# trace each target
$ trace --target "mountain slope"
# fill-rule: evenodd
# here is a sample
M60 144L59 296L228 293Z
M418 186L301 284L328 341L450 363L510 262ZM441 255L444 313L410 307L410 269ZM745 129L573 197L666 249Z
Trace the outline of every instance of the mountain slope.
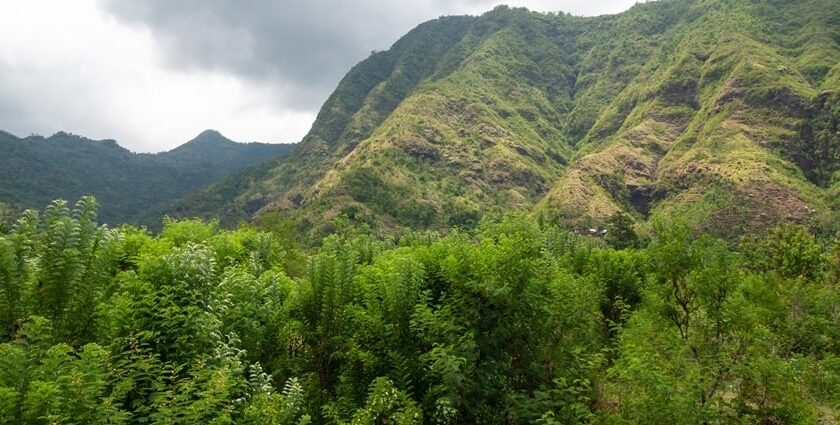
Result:
M804 222L833 209L826 189L839 164L837 131L838 85L835 75L840 57L838 14L825 13L832 2L801 1L788 3L754 2L711 2L703 5L703 14L683 30L668 51L672 52L648 63L646 71L616 98L587 137L588 148L539 205L539 211L570 216L586 216L600 221L617 211L629 210L641 217L662 214L686 218L701 230L724 236L765 228L781 220ZM621 124L615 131L604 132L612 123ZM614 112L627 104L625 115Z
M833 175L838 165L839 16L837 0L804 0L791 2L732 0L666 0L638 5L621 15L581 18L500 7L479 17L447 17L423 24L398 41L389 51L375 54L352 69L322 109L309 135L286 157L188 198L175 209L179 214L220 215L232 221L278 209L320 226L341 213L383 228L468 225L489 211L531 210L547 219L592 225L619 211L628 211L641 221L652 215L680 215L698 226L729 234L767 227L778 220L811 220L815 215L832 214Z
M87 194L94 194L102 205L99 216L103 222L111 223L136 222L149 211L155 211L165 205L224 176L285 153L291 146L254 143L242 144L230 141L217 132L208 130L189 142L168 152L156 154L135 154L121 147L113 140L95 141L71 134L61 132L47 138L33 136L22 139L0 131L0 201L18 208L42 208L54 199L61 198L73 200Z

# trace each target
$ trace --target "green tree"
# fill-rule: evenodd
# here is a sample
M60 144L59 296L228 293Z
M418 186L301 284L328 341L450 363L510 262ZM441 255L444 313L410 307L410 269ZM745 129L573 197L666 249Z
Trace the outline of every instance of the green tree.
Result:
M609 217L605 224L607 233L604 237L604 241L610 246L617 249L633 248L637 247L639 243L639 239L633 227L634 223L633 219L626 213L620 212Z

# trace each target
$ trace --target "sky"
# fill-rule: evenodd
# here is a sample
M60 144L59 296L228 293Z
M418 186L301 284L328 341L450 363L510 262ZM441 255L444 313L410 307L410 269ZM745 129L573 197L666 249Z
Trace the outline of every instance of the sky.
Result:
M544 12L565 12L586 16L621 12L629 8L636 0L300 0L0 0L0 129L22 137L32 134L49 135L62 130L95 139L113 139L134 152L157 152L174 148L206 129L215 129L237 142L297 142L307 133L320 107L347 71L375 50L386 50L401 36L420 23L443 15L480 14L502 3Z

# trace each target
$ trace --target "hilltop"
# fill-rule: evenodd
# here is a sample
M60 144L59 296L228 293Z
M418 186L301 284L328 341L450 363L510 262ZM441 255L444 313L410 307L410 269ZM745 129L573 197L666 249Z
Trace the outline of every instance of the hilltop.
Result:
M92 193L103 206L99 214L102 221L113 225L127 222L159 225L162 207L216 180L245 168L281 155L289 150L291 145L233 142L215 131L209 130L199 134L196 138L170 151L154 154L134 153L120 146L113 140L93 140L65 132L59 132L49 137L33 136L22 138L0 131L0 201L15 209L30 208L42 208L56 198L73 199Z

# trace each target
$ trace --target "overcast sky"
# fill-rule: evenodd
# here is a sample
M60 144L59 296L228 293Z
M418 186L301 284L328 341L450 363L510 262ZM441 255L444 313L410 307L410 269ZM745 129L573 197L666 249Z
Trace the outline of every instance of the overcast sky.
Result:
M562 11L584 16L626 11L636 0L409 0L0 0L0 128L22 137L33 133L47 135L63 130L96 139L112 138L133 151L154 152L173 148L210 127L237 141L296 142L307 132L319 108L351 66L368 56L372 50L385 50L402 35L421 22L443 15L482 13L501 3L542 11Z

